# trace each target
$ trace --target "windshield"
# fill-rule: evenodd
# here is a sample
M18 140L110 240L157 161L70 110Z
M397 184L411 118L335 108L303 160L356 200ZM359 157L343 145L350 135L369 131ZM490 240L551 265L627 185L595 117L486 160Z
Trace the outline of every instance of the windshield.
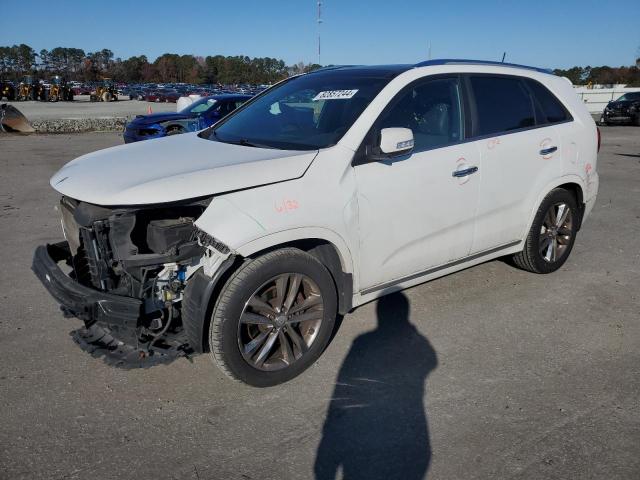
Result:
M631 101L640 100L640 92L631 92L625 94L616 100L617 101Z
M211 140L254 146L292 150L310 150L328 147L336 144L390 79L372 75L357 75L347 70L341 71L330 71L300 76L273 88L243 109L239 110L213 129L203 132L202 136Z
M187 113L202 114L210 110L218 102L214 99L208 99L204 98L196 101L181 110L181 113Z

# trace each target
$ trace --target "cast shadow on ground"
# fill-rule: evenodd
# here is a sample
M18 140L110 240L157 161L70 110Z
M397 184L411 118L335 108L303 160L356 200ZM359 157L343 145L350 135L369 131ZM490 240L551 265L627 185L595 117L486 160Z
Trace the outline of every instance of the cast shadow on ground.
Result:
M426 378L437 365L436 353L430 343L409 321L409 301L403 293L396 293L382 298L377 305L378 329L359 336L353 343L339 373L323 430L323 435L318 449L314 468L316 480L391 479L415 480L425 478L430 463L431 455L427 418L424 402Z

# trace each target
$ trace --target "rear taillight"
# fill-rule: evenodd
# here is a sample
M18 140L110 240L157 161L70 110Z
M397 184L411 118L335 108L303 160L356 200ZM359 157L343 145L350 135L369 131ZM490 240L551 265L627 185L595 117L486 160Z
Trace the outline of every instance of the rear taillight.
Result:
M597 152L599 153L601 145L601 133L599 128L597 126Z

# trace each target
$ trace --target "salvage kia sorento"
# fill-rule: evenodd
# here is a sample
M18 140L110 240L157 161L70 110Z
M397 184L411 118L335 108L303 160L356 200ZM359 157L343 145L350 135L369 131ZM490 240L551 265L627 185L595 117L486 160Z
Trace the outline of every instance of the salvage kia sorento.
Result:
M533 67L464 60L436 60L413 65L332 67L287 79L260 94L215 125L200 132L110 148L80 157L64 166L50 181L62 196L59 207L66 241L37 248L32 269L66 313L103 329L121 343L149 356L179 332L184 335L184 348L196 353L207 352L228 376L254 386L270 386L289 380L310 366L320 355L330 339L336 317L379 297L497 257L510 256L517 267L536 273L550 273L565 264L578 233L594 204L598 188L597 158L599 131L567 80Z

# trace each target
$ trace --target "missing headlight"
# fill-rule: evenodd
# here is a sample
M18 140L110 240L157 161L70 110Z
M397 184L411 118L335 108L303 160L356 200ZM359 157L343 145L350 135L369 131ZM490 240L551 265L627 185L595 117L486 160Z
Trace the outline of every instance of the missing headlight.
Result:
M147 226L146 241L150 249L155 253L161 254L166 253L177 246L190 240L193 234L193 224L194 218L190 217L182 217L177 219L167 219L151 220Z

